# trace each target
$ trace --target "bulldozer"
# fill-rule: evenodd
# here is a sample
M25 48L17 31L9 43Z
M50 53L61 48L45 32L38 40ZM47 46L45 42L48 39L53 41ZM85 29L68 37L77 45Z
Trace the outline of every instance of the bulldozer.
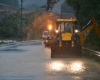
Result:
M51 47L51 58L61 58L72 57L76 58L74 57L82 57L82 47L80 41L80 39L77 28L77 20L74 18L75 19L71 18L69 19L57 19L56 23L57 25L56 26L57 30L56 28L56 34L54 38L54 41Z
M99 39L100 37L100 25L97 25L97 22L95 17L94 17L83 27L82 31L79 31L77 25L77 20L72 18L70 19L57 19L56 24L57 24L56 26L57 30L56 28L56 33L53 44L52 43L51 50L51 58L81 58L83 54L82 53L82 46L86 39L93 29L95 30L98 36Z

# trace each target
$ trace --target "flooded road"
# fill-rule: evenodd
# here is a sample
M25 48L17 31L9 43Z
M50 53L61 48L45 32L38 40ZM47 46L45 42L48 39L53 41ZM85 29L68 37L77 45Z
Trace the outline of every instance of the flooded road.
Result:
M31 41L16 43L16 44L0 48L0 80L100 80L100 64L99 64L88 59L88 60L84 58L50 58L50 54L51 52L49 47L45 47L41 40L37 40L39 41Z

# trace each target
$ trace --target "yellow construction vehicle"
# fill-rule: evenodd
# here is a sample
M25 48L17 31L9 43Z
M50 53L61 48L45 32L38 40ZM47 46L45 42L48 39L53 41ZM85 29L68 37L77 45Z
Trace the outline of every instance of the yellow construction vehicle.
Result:
M80 33L79 30L77 28L77 23L76 19L71 19L73 18L69 19L57 19L57 31L56 35L54 39L54 41L51 47L51 58L64 58L68 57L69 58L82 57L82 45L89 34L94 28L97 33L99 38L100 38L100 26L97 26L96 23L96 19L94 18L90 20L88 24L84 27L83 28L83 29Z
M83 45L84 42L93 29L94 29L96 33L98 36L99 39L100 37L100 25L98 25L95 17L94 17L81 29L83 30L79 33L81 45Z
M76 27L77 22L76 19L70 18L72 19L57 19L57 31L58 29L57 33L58 32L55 37L54 40L54 41L51 47L51 58L58 58L61 57L59 58L68 57L82 57L82 46L80 45L80 41L78 33L77 26ZM74 36L76 38L77 42L76 44L74 41Z

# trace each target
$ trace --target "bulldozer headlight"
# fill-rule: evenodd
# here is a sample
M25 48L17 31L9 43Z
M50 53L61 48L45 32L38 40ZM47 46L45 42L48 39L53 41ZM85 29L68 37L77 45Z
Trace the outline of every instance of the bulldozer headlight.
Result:
M79 31L80 30L75 30L75 33L78 33Z
M58 30L56 30L56 33L58 33Z

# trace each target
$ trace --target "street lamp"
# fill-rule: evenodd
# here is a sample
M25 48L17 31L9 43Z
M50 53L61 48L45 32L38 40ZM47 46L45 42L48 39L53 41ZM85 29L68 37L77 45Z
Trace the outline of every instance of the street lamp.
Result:
M52 29L52 25L50 24L49 23L48 29L51 30Z

